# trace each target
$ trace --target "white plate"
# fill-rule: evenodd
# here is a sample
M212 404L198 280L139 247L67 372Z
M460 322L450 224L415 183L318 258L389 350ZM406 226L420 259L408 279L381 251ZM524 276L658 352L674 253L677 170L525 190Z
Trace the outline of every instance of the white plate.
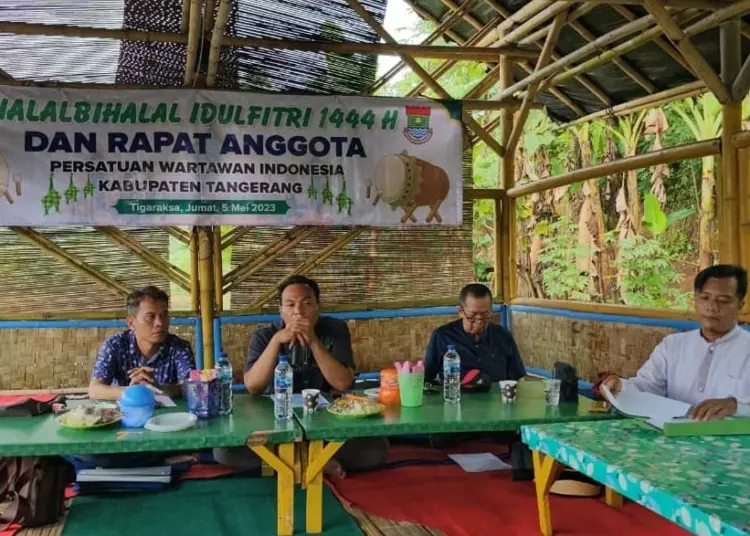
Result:
M152 417L145 425L146 429L157 432L173 432L185 430L194 427L197 421L197 417L190 413L168 413Z
M368 398L377 400L379 397L379 388L370 388L372 389L367 389L363 392Z

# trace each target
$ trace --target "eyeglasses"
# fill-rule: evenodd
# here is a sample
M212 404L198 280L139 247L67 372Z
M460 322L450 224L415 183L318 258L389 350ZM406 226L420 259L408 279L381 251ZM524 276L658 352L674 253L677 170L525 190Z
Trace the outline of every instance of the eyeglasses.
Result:
M481 322L489 320L492 316L491 312L484 313L480 313L468 315L463 311L463 318L469 322L474 323Z

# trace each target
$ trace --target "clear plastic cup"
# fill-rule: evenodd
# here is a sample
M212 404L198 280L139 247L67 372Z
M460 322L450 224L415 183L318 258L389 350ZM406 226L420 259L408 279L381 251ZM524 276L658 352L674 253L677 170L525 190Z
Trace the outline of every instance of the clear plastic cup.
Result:
M560 390L561 380L557 379L545 379L544 384L545 399L546 405L556 406L559 405L560 395Z

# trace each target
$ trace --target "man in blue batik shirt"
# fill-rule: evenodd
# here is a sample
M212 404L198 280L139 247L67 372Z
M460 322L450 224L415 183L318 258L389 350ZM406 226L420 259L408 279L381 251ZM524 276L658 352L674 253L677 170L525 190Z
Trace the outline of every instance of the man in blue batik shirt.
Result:
M190 372L195 366L193 353L189 343L169 333L169 298L166 292L151 286L133 291L127 298L127 323L129 329L106 340L99 351L93 370L89 386L89 396L94 399L105 400L117 400L128 385L150 384L162 390L171 397L178 397L180 393L179 382L187 379Z

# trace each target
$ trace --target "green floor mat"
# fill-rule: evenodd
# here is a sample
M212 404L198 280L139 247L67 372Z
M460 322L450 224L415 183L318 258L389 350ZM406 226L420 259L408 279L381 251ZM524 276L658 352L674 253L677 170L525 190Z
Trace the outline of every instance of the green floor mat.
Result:
M241 536L271 536L276 534L276 482L274 478L235 478L183 482L173 489L147 493L125 493L94 496L75 497L65 524L63 536ZM362 534L356 523L345 511L328 489L324 485L324 536L353 536ZM295 534L305 534L305 493L297 487L295 495Z

